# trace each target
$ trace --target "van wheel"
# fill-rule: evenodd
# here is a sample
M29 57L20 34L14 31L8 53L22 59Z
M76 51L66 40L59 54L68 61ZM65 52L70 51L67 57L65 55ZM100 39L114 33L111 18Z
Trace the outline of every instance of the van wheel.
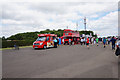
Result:
M47 49L47 46L45 44L43 48L46 49Z

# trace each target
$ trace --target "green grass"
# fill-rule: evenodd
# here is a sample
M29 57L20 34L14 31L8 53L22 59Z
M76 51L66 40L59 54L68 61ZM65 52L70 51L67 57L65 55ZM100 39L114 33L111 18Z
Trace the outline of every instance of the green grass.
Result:
M0 48L0 50L5 50L14 49L14 47L9 47L11 48ZM31 47L33 46L21 46L18 48L24 48Z

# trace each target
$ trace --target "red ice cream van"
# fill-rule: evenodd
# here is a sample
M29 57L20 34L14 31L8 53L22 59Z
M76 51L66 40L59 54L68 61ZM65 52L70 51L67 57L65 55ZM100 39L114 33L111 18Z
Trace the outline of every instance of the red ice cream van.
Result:
M37 39L36 40L33 44L33 48L35 49L40 48L44 48L45 49L50 47L54 47L54 43L53 40L58 36L54 34L39 34Z

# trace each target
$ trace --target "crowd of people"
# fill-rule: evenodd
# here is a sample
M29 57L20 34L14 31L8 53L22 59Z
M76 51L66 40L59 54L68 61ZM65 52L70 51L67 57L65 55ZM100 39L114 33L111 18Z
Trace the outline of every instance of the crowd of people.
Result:
M97 44L98 47L99 43L98 45L99 39L94 37L86 37L88 38L83 37L81 38L80 39L80 44L82 45L86 45L89 50L89 47L90 49L89 44L93 44L91 45L96 44Z
M88 49L90 49L90 45L89 47L90 43L92 45L96 44L96 46L99 46L99 43L102 43L103 44L103 48L106 48L108 46L106 45L111 45L111 49L114 50L115 50L115 52L116 56L120 55L120 37L116 37L112 36L114 37L105 37L101 38L93 37L86 37L88 38L82 37L78 39L80 40L77 40L77 39L73 41L70 39L69 38L68 42L70 46L73 44L77 43L82 45L86 45ZM55 38L54 41L55 48L57 48L58 45L59 47L59 38ZM63 38L61 41L63 45L65 45L65 41ZM76 41L77 41L77 42L76 43Z
M102 38L88 37L85 39L86 38L81 38L80 40L81 46L84 42L84 46L86 42L87 47L89 47L89 44L93 44L91 45L96 44L98 46L100 45L97 43L102 42L103 46L104 49L106 46L106 45L110 45L111 42L112 50L115 50L115 46L116 48L118 43L119 45L119 40L120 38L114 37L115 36L112 37L107 37L109 38L104 37Z
M96 44L96 46L99 46L99 43L102 43L103 44L103 48L106 48L108 46L106 45L111 45L111 49L113 50L117 50L115 52L117 56L119 54L120 56L120 37L116 37L112 36L114 37L106 37L100 38L94 37L90 37L84 38L86 37L81 37L79 40L79 41L78 45L80 43L82 45L86 45L88 49L90 49L90 45L89 47L90 43L92 45ZM69 39L69 45L72 45L73 43L77 43L70 40L72 39ZM63 38L62 40L63 46L65 42Z

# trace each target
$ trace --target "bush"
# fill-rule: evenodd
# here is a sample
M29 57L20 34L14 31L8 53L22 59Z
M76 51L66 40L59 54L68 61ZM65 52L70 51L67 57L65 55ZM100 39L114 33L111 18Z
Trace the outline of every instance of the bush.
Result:
M2 40L2 48L13 47L14 47L15 43L17 46L28 46L32 45L34 41L32 40L22 40L12 41L8 41L4 40L3 42Z

